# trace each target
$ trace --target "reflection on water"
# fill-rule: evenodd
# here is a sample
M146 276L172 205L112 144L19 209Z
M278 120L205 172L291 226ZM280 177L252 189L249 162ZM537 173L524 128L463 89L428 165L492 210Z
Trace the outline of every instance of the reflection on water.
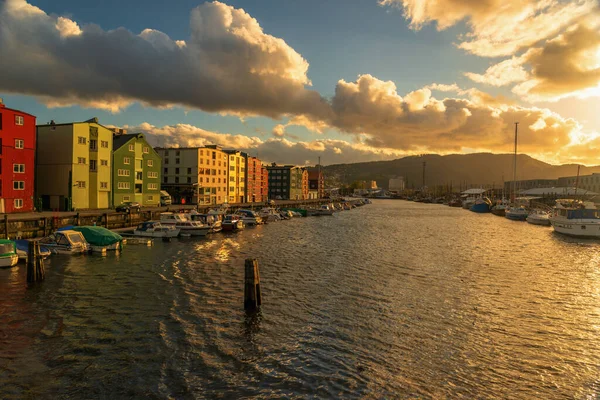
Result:
M24 267L0 271L0 398L147 398L334 397L566 398L592 398L600 393L600 241L570 239L554 234L551 229L441 206L394 201L378 201L371 205L329 217L296 219L205 239L188 238L165 243L157 241L154 247L128 246L120 255L68 257L54 257L47 262L47 281L27 288ZM243 312L244 258L259 258L264 304L258 315Z

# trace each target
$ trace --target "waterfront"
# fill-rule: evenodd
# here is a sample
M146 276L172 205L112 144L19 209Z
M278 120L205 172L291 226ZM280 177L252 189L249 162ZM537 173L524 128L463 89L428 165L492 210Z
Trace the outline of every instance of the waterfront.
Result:
M47 264L47 280L26 290L24 266L0 272L0 398L155 398L324 397L521 398L588 398L600 394L600 261L598 241L571 239L553 233L551 229L440 205L383 200L330 217L298 218L205 239L180 239L150 247L127 246L121 255L50 258ZM263 296L263 308L257 316L246 315L242 307L244 258L259 258Z

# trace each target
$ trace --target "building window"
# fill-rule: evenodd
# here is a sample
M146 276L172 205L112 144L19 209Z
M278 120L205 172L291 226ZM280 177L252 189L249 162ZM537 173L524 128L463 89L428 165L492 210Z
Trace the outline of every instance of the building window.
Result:
M187 177L187 183L193 183L190 181L192 181L191 177Z
M78 144L83 144L84 146L87 142L87 139L84 137L79 136L78 139Z
M136 171L136 180L143 180L143 173L142 171L138 171L137 173Z
M235 167L233 166L231 166L230 169L230 171L235 171Z
M97 161L95 160L90 160L90 171L96 171L97 169Z
M169 164L169 159L167 158L165 158L165 164Z
M130 165L130 161L131 161L130 157L124 157L123 162L126 165Z
M235 187L231 186L230 188L230 192L233 192L235 189Z
M235 156L231 155L233 156L230 156L230 160L233 161L235 161Z
M130 200L130 196L123 196L123 202L131 201Z
M90 140L90 150L96 151L97 149L97 140L91 139Z
M100 182L100 189L108 189L108 182Z
M24 140L20 139L15 139L15 148L18 149L24 149Z
M230 182L235 182L235 177L230 177Z
M165 170L163 172L164 174L168 174L168 168L166 168L162 169Z
M13 189L16 190L24 190L25 184L25 182L23 181L13 181Z
M24 124L24 117L19 115L15 115L15 124L19 126L23 126Z
M179 178L177 175L175 178L175 183L179 183Z
M14 199L14 207L15 209L19 209L23 208L23 199Z
M16 173L24 173L25 171L25 164L13 164L13 172Z
M147 166L149 167L153 167L153 160L148 160L147 162Z
M149 195L147 197L148 202L149 201L153 201L154 197L155 196Z
M101 166L108 166L108 160L100 160Z
M175 173L177 176L180 172L179 168L175 168Z
M175 155L177 156L175 157L179 157L180 155L180 151L177 150Z
M118 169L118 176L130 176L130 170L124 169Z
M108 148L109 146L109 145L108 141L101 141L101 147L104 148Z
M131 150L131 152L135 151L135 147L134 144L129 144L128 148L130 152Z
M176 158L175 161L176 164L180 164L180 158Z
M86 158L82 157L78 157L78 164L86 164Z
M78 181L77 180L76 185L78 188L82 189L86 188L86 182L84 181Z
M169 177L165 176L163 178L163 183L168 183L168 178Z
M2 130L2 115L0 112L0 130Z
M187 174L191 174L192 172L192 168L187 168Z
M118 182L118 189L122 189L125 190L130 189L130 182Z
M158 185L155 183L151 183L147 185L148 190L156 190L158 189Z
M149 148L148 146L144 146L143 148L143 152L144 154L148 154L149 152Z
M158 177L158 173L156 172L150 171L147 173L147 177L150 178L156 178Z

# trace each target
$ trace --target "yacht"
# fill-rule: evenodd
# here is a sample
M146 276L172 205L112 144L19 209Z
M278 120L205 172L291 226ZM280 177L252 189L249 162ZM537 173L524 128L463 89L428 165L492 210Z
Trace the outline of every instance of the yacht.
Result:
M169 238L179 236L180 230L176 228L172 225L163 225L157 221L147 221L149 222L144 222L138 225L134 231L134 236L155 237L165 237Z
M557 200L552 216L549 219L552 226L556 232L567 235L578 237L600 237L600 212L593 202L586 202L575 200Z
M246 209L242 209L238 211L237 210L237 215L239 215L244 224L249 226L262 224L263 222L262 218L258 213L251 210Z
M193 221L187 218L184 214L180 214L168 212L160 213L160 224L167 226L172 226L179 230L181 234L182 233L186 233L192 236L206 236L209 232L212 227L205 225L198 221Z
M544 210L536 209L532 211L531 211L527 217L526 220L528 223L536 225L549 226L551 225L550 220L550 213Z

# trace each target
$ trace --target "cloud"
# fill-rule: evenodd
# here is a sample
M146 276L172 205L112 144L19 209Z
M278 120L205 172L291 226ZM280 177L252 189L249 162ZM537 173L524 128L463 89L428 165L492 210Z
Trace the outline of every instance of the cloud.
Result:
M523 64L526 62L527 58L525 55L520 57L513 57L510 59L505 60L488 68L484 74L479 74L468 72L464 74L473 81L499 87L515 82L521 82L527 80L529 76L528 72L523 68Z
M328 111L326 101L315 91L307 89L311 83L307 75L309 63L283 40L265 33L257 21L241 9L236 9L219 2L205 3L192 10L190 21L190 37L185 40L174 40L160 31L147 29L137 35L123 28L107 31L93 24L81 26L67 17L49 15L24 0L5 0L0 6L0 90L38 96L45 100L52 98L52 104L77 104L117 111L136 101L153 106L166 107L177 105L199 109L210 112L229 112L241 115L263 115L275 118L288 114L308 114L325 118Z
M511 55L542 40L555 35L578 20L587 16L598 7L596 0L576 0L572 1L554 0L523 0L517 1L495 0L482 0L478 1L468 0L380 0L379 4L387 6L397 6L403 9L404 15L410 22L410 27L417 30L430 23L436 22L438 30L444 30L465 20L469 33L459 36L458 47L478 56L493 57Z
M273 136L278 137L283 137L285 134L285 128L286 126L282 124L279 124L275 126L272 131Z
M460 87L455 83L451 84L443 84L433 83L431 84L426 86L425 88L431 90L439 91L444 92L456 92L460 91Z

